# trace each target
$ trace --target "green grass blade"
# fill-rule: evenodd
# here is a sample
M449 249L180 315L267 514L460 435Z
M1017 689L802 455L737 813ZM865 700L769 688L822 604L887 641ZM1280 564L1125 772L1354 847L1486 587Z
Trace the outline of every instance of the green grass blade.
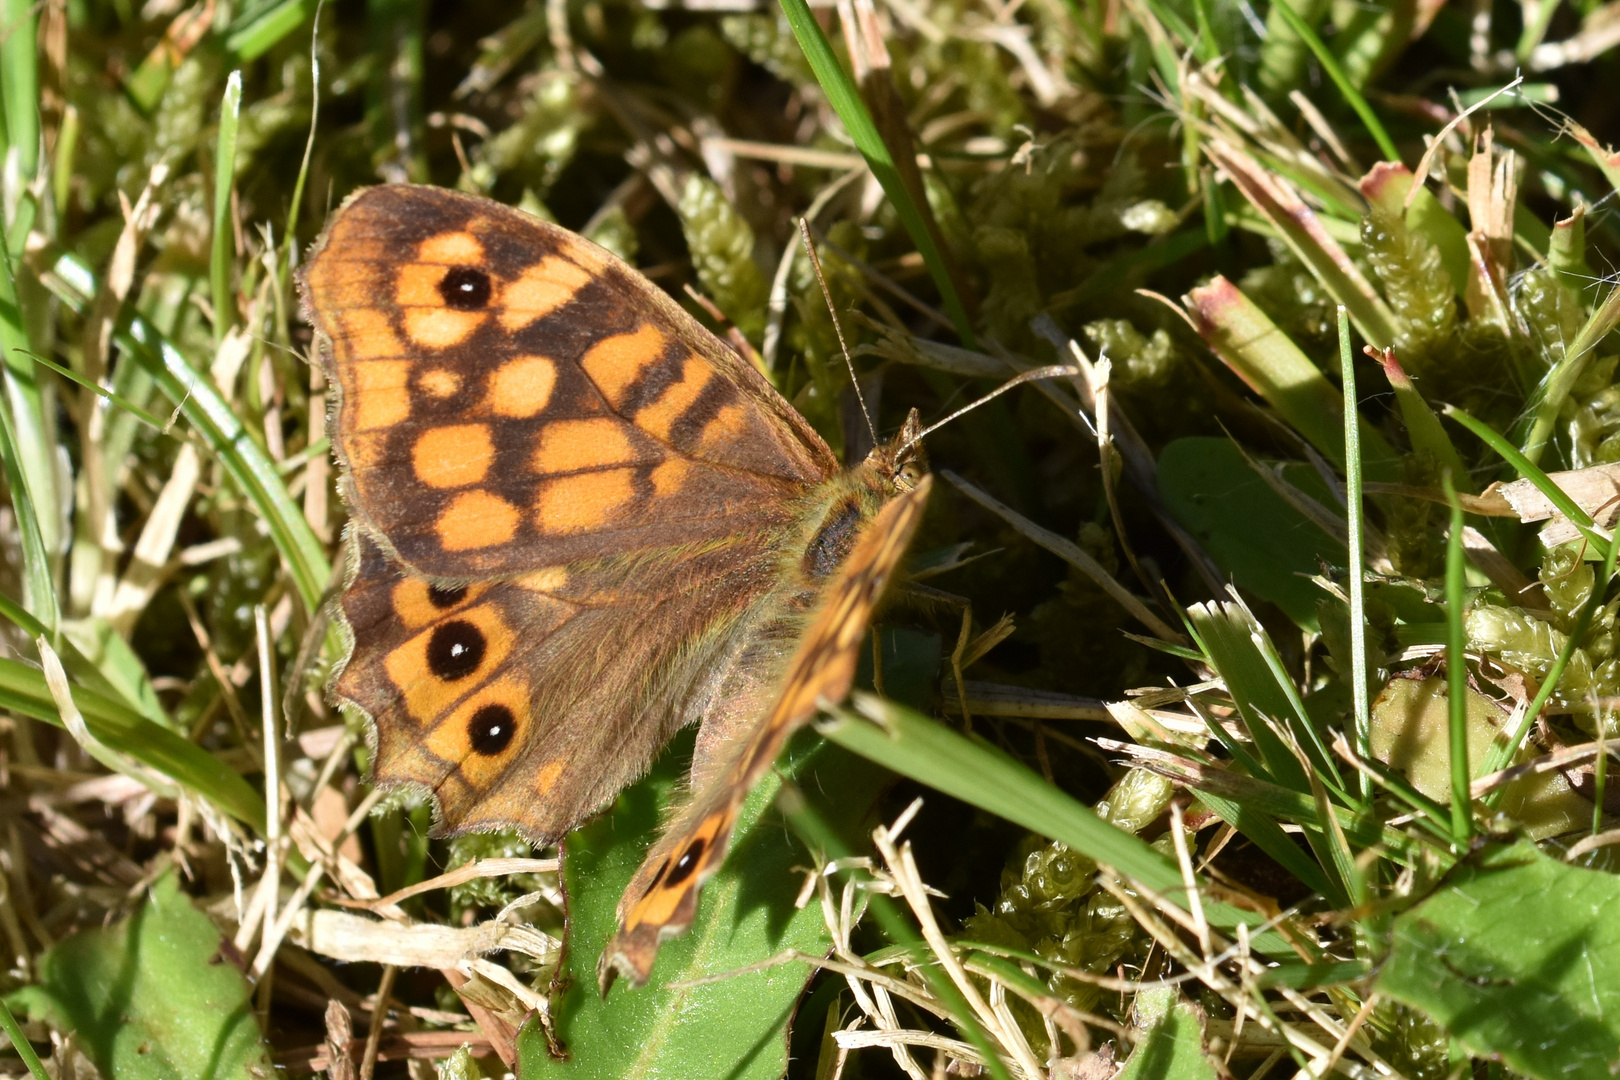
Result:
M1345 906L1349 895L1325 872L1322 865L1307 856L1272 817L1243 803L1200 791L1199 799L1224 822L1236 830L1307 887L1329 899L1336 906Z
M73 698L91 734L110 750L129 756L216 804L221 810L263 834L265 818L264 802L256 790L212 753L131 710L122 703L80 686L73 689ZM0 706L60 728L65 727L47 686L43 672L20 662L0 658Z
M1005 753L953 731L901 705L866 694L855 695L860 715L845 709L834 710L835 721L819 728L829 740L913 779L1067 845L1140 882L1179 905L1186 906L1185 889L1177 864L1134 836L1104 822L1093 811ZM1230 928L1240 923L1254 927L1261 921L1255 915L1218 902L1204 901L1205 912L1212 925ZM1255 948L1266 953L1292 951L1274 931L1255 937Z
M1191 289L1184 301L1195 327L1219 358L1275 409L1309 443L1336 465L1344 465L1343 416L1346 408L1343 396L1294 342L1246 294L1227 278L1218 275L1206 284ZM1363 467L1370 479L1397 480L1398 454L1378 432L1363 422L1360 442L1365 459Z
M1464 621L1465 585L1465 556L1463 546L1464 515L1450 476L1445 474L1442 481L1451 508L1446 560L1445 588L1448 632L1447 655L1448 699L1450 727L1449 757L1452 784L1451 805L1451 826L1454 844L1459 851L1465 850L1473 833L1466 700L1468 676L1466 665L1467 636Z
M1347 310L1340 304L1337 314L1342 379L1345 404L1344 415L1347 521L1347 567L1350 622L1350 674L1352 697L1352 730L1357 753L1364 759L1371 756L1371 722L1366 634L1362 482L1358 397ZM1359 773L1358 786L1364 804L1372 798L1371 780Z
M1530 480L1537 490L1565 515L1597 551L1605 553L1611 549L1611 542L1595 531L1595 521L1528 457L1490 427L1460 408L1448 405L1444 407L1444 414L1469 430L1495 451L1523 477Z
M1543 379L1535 394L1532 423L1521 442L1525 456L1530 460L1538 462L1551 437L1563 405L1592 360L1596 359L1596 347L1620 322L1620 288L1614 288L1581 327L1566 348L1563 356Z
M38 72L38 16L42 6L32 0L4 0L0 16L0 99L3 103L7 149L15 152L18 177L24 189L18 193L14 218L5 222L7 244L12 251L21 251L34 222L36 209L33 198L26 188L38 171L41 133L39 119L41 105Z
M1265 769L1265 778L1302 793L1309 793L1309 784L1301 764L1272 726L1267 718L1285 715L1291 706L1279 692L1272 671L1253 642L1259 629L1247 611L1233 603L1194 604L1188 611L1211 666L1221 676Z
M781 0L781 7L822 90L872 172L884 190L925 263L939 291L943 305L964 345L978 348L967 311L953 283L943 254L936 246L925 219L926 210L915 202L851 77L841 65L805 0Z
M126 398L71 370L41 356L32 356L35 362L117 406L134 417L161 433L166 433L167 423L165 419L143 409Z
M315 145L315 139L320 113L320 65L319 50L320 16L324 0L318 0L314 13L310 47L311 108L310 123L304 151L289 203L282 256L278 263L278 290L285 294L290 273L297 255L299 217Z
M213 210L213 230L210 269L211 296L214 309L214 339L217 346L235 320L236 306L231 281L235 251L231 212L241 91L241 71L233 71L228 78L221 102L218 135L216 144Z
M1516 756L1529 732L1557 687L1580 642L1584 640L1597 611L1603 607L1603 601L1613 577L1620 548L1618 544L1609 547L1591 593L1578 615L1562 649L1543 679L1538 691L1508 739L1494 741L1485 763L1478 771L1478 775L1487 775L1506 767ZM1508 789L1503 786L1490 793L1485 800L1487 808L1496 809Z
M1384 372L1393 392L1414 452L1430 452L1443 469L1450 469L1461 490L1474 489L1464 461L1435 413L1399 362L1393 350L1385 350L1382 362Z
M1248 202L1271 224L1336 301L1346 306L1361 335L1378 348L1391 346L1398 336L1398 323L1391 309L1334 236L1330 218L1319 216L1303 201L1281 164L1268 167L1226 138L1217 135L1206 141L1205 151L1209 158L1225 172Z
M32 368L31 351L18 300L13 262L0 234L0 348L4 353L4 376L9 395L0 404L0 465L4 471L21 539L26 604L53 631L60 618L50 553L56 549L55 474L46 445L37 384L30 369L19 379L19 371ZM48 510L43 519L38 509L43 506Z
M271 49L312 15L316 7L315 0L284 0L268 9L251 12L250 17L234 21L225 33L225 49L237 63L248 63Z
M210 379L196 371L184 356L148 323L131 312L124 313L113 336L120 349L153 375L164 394L174 402L257 510L283 558L306 611L316 610L332 573L324 548L285 486L275 465L244 427L228 402L222 398ZM56 295L76 310L87 304L95 289L94 276L76 255L62 253L54 262L48 281Z
M1351 82L1337 59L1309 24L1284 0L1275 0L1271 10L1278 12L1303 42L1309 47L1344 98L1361 119L1364 125L1379 147L1387 161L1400 161L1399 151L1367 101Z
M0 1030L4 1031L14 1049L23 1062L33 1080L50 1080L49 1075L29 1042L20 1025L1 997L0 1000Z

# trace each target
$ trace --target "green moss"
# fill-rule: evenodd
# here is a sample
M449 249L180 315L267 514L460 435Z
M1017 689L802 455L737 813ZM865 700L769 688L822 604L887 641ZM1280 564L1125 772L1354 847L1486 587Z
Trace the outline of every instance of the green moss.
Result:
M704 292L750 339L757 341L764 328L769 282L754 259L755 238L753 229L729 202L716 182L695 172L688 175L677 208L693 264Z
M489 909L498 909L525 895L541 888L543 883L539 874L515 874L498 877L478 878L451 887L448 891L451 921L459 925L468 914L481 911L486 918ZM446 872L474 861L495 858L528 858L534 855L533 846L514 831L469 834L448 840L445 862Z
M1367 258L1390 305L1401 322L1401 337L1397 345L1404 357L1424 354L1450 337L1456 324L1455 286L1443 264L1440 248L1420 231L1409 228L1403 219L1375 203L1361 222L1361 237Z

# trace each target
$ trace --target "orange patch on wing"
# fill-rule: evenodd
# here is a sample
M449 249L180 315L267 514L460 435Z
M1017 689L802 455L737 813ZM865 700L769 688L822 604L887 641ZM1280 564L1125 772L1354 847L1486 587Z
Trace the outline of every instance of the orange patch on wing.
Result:
M399 267L395 283L395 302L402 307L440 307L444 305L444 299L439 287L448 272L445 266L419 263L411 263Z
M374 468L383 461L387 448L389 430L385 428L380 431L350 433L344 437L342 443L351 472L356 473Z
M685 358L679 380L669 385L656 401L637 412L634 417L636 425L660 440L668 441L674 425L697 399L713 376L713 369L704 361L693 355Z
M344 370L348 403L354 410L354 430L364 431L391 427L409 418L411 401L408 384L413 364L409 360L383 361L379 360L357 364Z
M629 463L636 460L638 456L628 437L623 422L612 418L557 420L541 429L539 444L531 460L535 471L544 474L566 473L586 469Z
M515 418L532 418L546 407L554 390L557 375L555 362L545 357L539 356L521 356L506 362L489 375L486 400L497 415Z
M426 725L452 707L456 701L478 686L488 674L497 670L511 652L516 637L492 604L457 612L455 619L472 624L483 636L484 654L475 670L460 679L446 680L437 676L430 665L428 652L436 628L427 628L390 652L384 659L384 667L388 677L400 694L406 711L418 723Z
M515 676L507 676L476 692L429 732L424 741L427 750L444 760L458 763L461 777L475 791L481 791L496 778L522 743L522 737L530 718L527 687ZM490 706L504 706L509 712L514 729L500 754L488 755L475 752L469 734L469 725L480 710Z
M489 547L507 542L515 534L519 521L519 510L509 502L490 492L476 490L460 493L440 515L434 529L444 551L463 551Z
M633 332L613 336L602 340L588 350L580 361L582 367L607 400L616 408L621 404L629 387L650 367L661 360L668 339L654 324L646 323Z
M426 348L441 349L454 346L466 340L487 319L487 313L479 311L460 311L441 306L434 308L414 308L406 311L404 317L406 333L414 343Z
M569 576L566 567L549 567L514 579L514 583L526 589L543 594L555 593L566 586Z
M393 588L390 595L394 614L407 629L413 630L451 616L454 609L477 601L488 588L482 585L468 585L465 596L459 604L447 609L435 605L430 598L430 587L428 582L420 578L411 577L401 579Z
M420 386L434 397L442 399L449 398L459 390L461 383L461 376L457 373L446 369L438 368L423 373L418 380Z
M734 444L745 436L748 430L747 415L741 405L733 403L723 407L704 425L701 435L700 446L707 451L730 446Z
M429 429L418 436L413 447L413 469L418 480L430 487L443 489L468 486L483 481L492 464L495 451L488 424L461 424Z
M623 924L625 931L643 922L661 926L671 920L684 897L699 886L704 868L710 864L716 837L735 815L730 809L712 813L679 837L677 846L671 850L668 864L671 868L690 848L694 840L702 839L702 849L697 858L698 866L689 870L677 886L664 886L663 881L668 869L656 879L647 893L627 913Z
M565 768L564 760L558 759L546 763L537 773L535 777L535 784L541 794L545 794L553 787Z
M500 320L505 329L519 331L571 300L581 288L593 279L592 273L568 259L553 255L530 267L516 280L511 282L502 290L499 303L502 309Z
M470 265L483 263L484 257L484 247L480 240L471 232L446 232L429 237L419 244L417 258L424 262L458 265Z
M690 471L690 464L685 460L673 458L665 461L652 470L650 477L656 497L662 498L670 496L679 491L684 484Z
M575 534L603 527L622 508L634 499L634 469L622 468L553 478L541 486L536 503L538 525L543 532L554 535Z
M372 308L357 308L342 311L339 315L342 327L337 344L349 358L360 361L407 356L407 351L396 334L386 312Z

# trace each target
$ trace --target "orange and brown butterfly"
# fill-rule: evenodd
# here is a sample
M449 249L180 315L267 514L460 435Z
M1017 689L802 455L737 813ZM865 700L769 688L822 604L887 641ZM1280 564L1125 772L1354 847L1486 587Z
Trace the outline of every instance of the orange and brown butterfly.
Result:
M699 723L688 802L651 849L619 904L619 931L601 960L603 990L617 972L645 982L661 941L691 924L700 886L722 863L742 800L793 731L849 688L869 615L918 524L929 488L914 412L899 435L849 470L761 374L628 265L573 233L495 202L435 188L400 185L361 190L336 213L301 276L304 305L338 396L335 436L351 518L352 569L340 606L354 644L332 692L375 722L375 783L424 789L436 799L441 835L512 827L537 844L553 844L638 778L677 729Z

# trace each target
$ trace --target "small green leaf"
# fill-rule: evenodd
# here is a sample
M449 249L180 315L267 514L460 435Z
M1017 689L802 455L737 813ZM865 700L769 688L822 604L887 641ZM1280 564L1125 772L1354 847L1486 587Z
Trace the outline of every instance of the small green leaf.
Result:
M45 1018L59 1030L73 1032L102 1075L127 1080L265 1080L273 1071L252 1005L252 989L241 971L222 950L225 943L218 928L179 891L173 871L158 880L140 907L115 926L81 931L61 941L41 959L38 983L15 992L9 1002Z
M1486 848L1453 871L1437 891L1394 921L1392 950L1376 986L1380 993L1428 1012L1473 1056L1498 1059L1512 1071L1543 1080L1608 1080L1620 1065L1620 924L1613 915L1620 907L1620 877L1566 865L1523 843Z
M1179 991L1171 986L1141 992L1137 999L1136 1010L1144 1029L1140 1034L1135 1049L1118 1076L1118 1080L1214 1080L1215 1072L1202 1050L1204 1024L1199 1010L1188 1002L1178 1001Z

